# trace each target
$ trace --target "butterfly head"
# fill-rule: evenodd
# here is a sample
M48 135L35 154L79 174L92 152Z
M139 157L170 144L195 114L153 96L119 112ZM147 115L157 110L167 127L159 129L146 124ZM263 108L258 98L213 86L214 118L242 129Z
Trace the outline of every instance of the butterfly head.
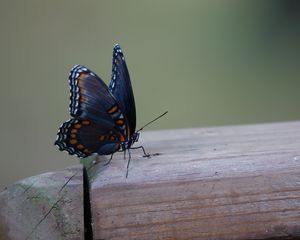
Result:
M139 137L140 133L136 132L132 135L131 139L131 143L134 144L136 142L138 142Z
M132 145L136 142L138 142L139 137L140 133L136 132L132 134L131 138L127 141L125 141L121 143L121 147L122 151L124 151L131 148Z

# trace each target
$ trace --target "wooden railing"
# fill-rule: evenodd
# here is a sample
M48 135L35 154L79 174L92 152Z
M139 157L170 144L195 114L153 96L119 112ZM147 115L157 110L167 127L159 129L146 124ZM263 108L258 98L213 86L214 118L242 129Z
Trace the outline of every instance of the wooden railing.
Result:
M131 150L131 161L128 178L125 177L127 161L121 153L116 154L109 165L103 166L105 160L88 168L84 192L83 170L80 165L62 171L31 177L13 185L0 194L0 239L155 239L300 239L300 122L279 123L176 130L167 130L152 132L143 132L138 143L144 146L147 152L151 153L151 158L143 158L141 150Z

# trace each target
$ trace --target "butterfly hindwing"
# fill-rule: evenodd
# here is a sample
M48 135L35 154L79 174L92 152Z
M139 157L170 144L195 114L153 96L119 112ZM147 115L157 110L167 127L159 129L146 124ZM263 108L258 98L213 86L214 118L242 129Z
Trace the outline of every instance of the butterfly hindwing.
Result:
M100 155L105 154L110 154L116 152L120 147L120 141L126 138L118 129L109 129L103 128L103 126L88 120L82 120L74 118L66 122L61 126L57 135L57 139L55 143L61 151L65 150L70 154L79 157L86 157L92 154L92 153L96 153Z
M136 115L135 102L131 83L129 74L125 60L124 56L120 47L117 43L113 49L112 72L112 78L109 87L110 91L115 98L123 113L128 124L128 132L127 136L129 140L135 131L136 125Z

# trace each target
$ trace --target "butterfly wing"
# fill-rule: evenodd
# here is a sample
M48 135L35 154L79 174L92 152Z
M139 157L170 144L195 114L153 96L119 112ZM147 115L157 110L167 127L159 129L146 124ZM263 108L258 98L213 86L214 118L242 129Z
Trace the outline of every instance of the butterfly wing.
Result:
M126 125L124 117L117 102L108 89L104 82L94 73L88 69L77 64L70 72L69 79L71 93L70 102L70 113L73 118L63 124L60 128L57 135L57 139L55 143L59 148L61 150L65 150L71 155L75 154L79 157L85 157L95 153L100 155L113 153L120 148L120 142L125 140L126 132Z
M125 116L126 121L128 125L127 136L127 140L129 140L135 131L136 125L136 115L135 102L131 83L129 74L125 60L124 56L120 47L117 43L113 49L112 72L112 78L109 86L109 90L115 98L122 111Z
M94 153L101 155L111 154L119 150L120 146L120 142L125 138L123 134L119 130L114 128L110 129L102 125L92 122L88 120L82 120L77 118L73 118L64 123L60 128L58 132L57 137L55 144L58 146L61 151L67 151L71 155L75 155L78 157L86 157Z
M94 121L107 124L111 124L111 128L113 126L113 122L111 122L111 117L107 114L106 110L116 103L115 99L112 96L103 80L90 70L85 67L80 65L76 65L71 69L69 76L69 81L71 94L70 99L70 115L74 117L89 118Z

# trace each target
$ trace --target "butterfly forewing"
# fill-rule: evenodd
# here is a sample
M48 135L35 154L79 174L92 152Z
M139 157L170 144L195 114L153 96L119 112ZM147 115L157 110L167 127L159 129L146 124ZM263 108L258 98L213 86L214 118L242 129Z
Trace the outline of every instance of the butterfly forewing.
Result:
M116 104L116 102L109 91L103 80L90 70L85 67L80 65L76 65L71 71L69 77L70 89L71 93L70 100L70 112L71 116L75 117L86 118L91 118L91 120L100 122L104 124L111 124L112 127L114 123L111 123L111 117L107 113L107 109Z
M127 136L129 140L132 135L135 131L136 125L136 115L135 102L131 83L129 74L125 60L124 56L120 47L117 43L113 49L112 72L112 78L109 87L110 91L115 98L122 111L125 116L128 126L129 132Z

